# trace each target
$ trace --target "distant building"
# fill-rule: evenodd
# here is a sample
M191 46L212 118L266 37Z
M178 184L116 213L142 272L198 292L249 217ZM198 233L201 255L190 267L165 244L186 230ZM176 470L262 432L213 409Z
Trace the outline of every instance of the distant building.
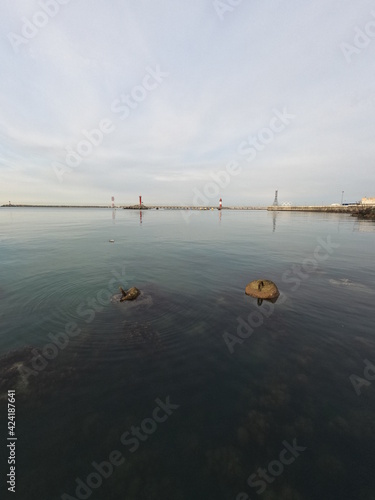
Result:
M370 198L365 197L361 199L361 204L364 205L375 205L375 197L372 197Z

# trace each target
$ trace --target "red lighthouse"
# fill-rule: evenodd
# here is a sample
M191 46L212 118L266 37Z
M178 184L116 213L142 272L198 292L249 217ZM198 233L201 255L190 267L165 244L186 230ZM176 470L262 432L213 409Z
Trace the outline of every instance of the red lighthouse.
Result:
M223 209L222 208L222 198L220 198L219 203L219 210Z
M142 206L142 196L139 196L139 205L141 209Z

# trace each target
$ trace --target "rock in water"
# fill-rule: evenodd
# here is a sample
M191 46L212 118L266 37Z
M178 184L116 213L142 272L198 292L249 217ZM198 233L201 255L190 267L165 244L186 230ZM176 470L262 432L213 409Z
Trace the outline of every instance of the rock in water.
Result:
M245 292L246 294L259 299L265 299L267 300L276 299L280 294L276 284L269 280L262 280L258 279L260 280L255 280L249 283L246 287Z
M133 287L129 289L126 291L121 287L119 287L121 291L122 295L120 302L128 300L135 300L140 294L140 290L135 287Z

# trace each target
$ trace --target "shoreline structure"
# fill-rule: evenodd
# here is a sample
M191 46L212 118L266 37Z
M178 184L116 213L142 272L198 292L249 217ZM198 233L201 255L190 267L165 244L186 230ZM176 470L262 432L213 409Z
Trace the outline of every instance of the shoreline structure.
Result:
M340 213L357 213L369 208L375 208L375 206L370 207L359 204L357 205L322 205L300 206L223 206L220 210L255 210L278 211L282 212L290 211L313 212ZM218 206L194 206L172 205L148 205L150 206L141 205L125 206L121 205L114 207L102 205L87 205L83 206L75 205L34 205L22 204L8 205L2 205L1 208L94 208L109 209L142 210L203 210L219 210Z

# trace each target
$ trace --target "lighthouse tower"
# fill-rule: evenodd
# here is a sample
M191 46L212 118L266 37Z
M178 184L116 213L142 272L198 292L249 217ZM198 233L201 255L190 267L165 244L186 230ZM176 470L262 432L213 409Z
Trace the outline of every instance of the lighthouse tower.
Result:
M220 198L219 203L219 210L223 209L222 208L222 198Z

